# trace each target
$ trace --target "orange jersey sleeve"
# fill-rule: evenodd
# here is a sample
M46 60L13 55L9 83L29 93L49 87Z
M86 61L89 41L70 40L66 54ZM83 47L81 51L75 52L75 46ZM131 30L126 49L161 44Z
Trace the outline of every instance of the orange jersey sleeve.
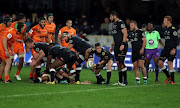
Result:
M9 46L11 44L17 39L16 29L14 28L12 28L6 32L4 36L5 37L9 40L7 41Z

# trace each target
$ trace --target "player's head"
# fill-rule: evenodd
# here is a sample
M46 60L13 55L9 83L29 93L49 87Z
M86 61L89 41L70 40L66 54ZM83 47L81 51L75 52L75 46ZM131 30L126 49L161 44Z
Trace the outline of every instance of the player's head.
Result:
M143 32L144 31L145 33L146 29L146 24L142 24L141 28Z
M33 38L26 38L24 42L27 49L28 48L33 48L34 44L33 40L31 39Z
M153 23L149 22L151 23L148 23L148 27L147 25L148 31L153 31L154 30L154 26Z
M12 18L9 16L5 16L3 20L3 23L8 27L10 27L12 23Z
M137 28L137 22L133 20L131 20L130 23L130 29L131 31L135 31Z
M97 53L101 53L102 49L101 44L100 43L96 43L95 45L95 49Z
M54 19L54 17L53 13L48 13L47 15L47 19L49 23L52 23Z
M48 45L48 49L51 49L54 45L55 47L55 43L51 43Z
M21 22L25 24L26 20L26 18L24 14L23 13L19 13L17 16L17 20L20 22Z
M112 11L110 14L110 18L111 22L115 22L115 19L119 17L119 15L116 11Z
M66 26L69 28L73 27L72 26L72 20L67 20L66 22Z
M44 17L40 17L39 20L39 25L42 27L40 28L44 28L46 23L46 19Z
M166 16L165 15L164 20L163 22L165 26L170 25L168 24L172 24L172 17L170 16Z
M64 31L62 34L63 39L66 41L68 41L71 35L68 33L70 32Z
M14 28L15 28L19 31L16 31L21 33L24 29L24 24L21 22L19 22L15 24Z

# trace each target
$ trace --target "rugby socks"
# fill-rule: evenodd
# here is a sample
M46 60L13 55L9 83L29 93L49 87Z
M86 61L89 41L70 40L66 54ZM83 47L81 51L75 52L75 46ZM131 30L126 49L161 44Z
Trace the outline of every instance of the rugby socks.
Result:
M33 73L30 73L30 75L29 79L33 78Z
M158 79L159 69L155 69L156 79L154 80L158 81Z
M124 78L124 84L127 85L128 85L127 78L127 67L126 67L122 69L122 71Z
M148 79L148 75L149 67L146 67L147 77Z
M20 74L20 70L17 70L16 75L19 75Z
M97 82L97 84L101 84L102 81L105 81L101 75L100 73L98 74L96 74Z
M2 76L0 76L0 79L2 79Z
M169 71L171 74L171 81L175 82L174 78L175 70L169 70Z
M162 68L161 69L165 74L167 78L170 78L170 76L165 66Z
M140 84L140 78L138 77L136 77L136 84Z
M55 77L55 74L56 70L52 68L50 69L51 81L52 82L53 82Z
M9 75L5 75L5 81L6 83L9 79Z
M143 77L143 84L147 84L147 77Z
M107 70L107 81L108 85L111 77L111 70Z
M33 73L33 79L36 79L37 77L36 73Z
M119 82L122 83L122 78L123 74L122 71L117 72L119 73Z
M75 81L80 81L80 74L82 67L81 69L81 65L77 65L76 68L76 72Z
M37 66L36 67L36 73L37 77L40 77L41 65Z
M38 83L42 82L42 79L39 77L35 79L34 82L34 83Z
M70 70L71 75L73 75L74 79L76 75L76 71L73 69L74 70Z

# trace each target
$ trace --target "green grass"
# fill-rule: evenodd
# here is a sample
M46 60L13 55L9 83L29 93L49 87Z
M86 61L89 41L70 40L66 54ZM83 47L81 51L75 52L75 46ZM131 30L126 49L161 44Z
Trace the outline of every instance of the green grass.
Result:
M110 85L110 86L90 84L92 85L86 85L64 84L49 85L45 84L36 84L28 83L28 79L30 70L30 67L23 67L21 73L22 81L16 81L14 77L15 72L17 67L13 67L11 74L11 78L15 83L8 84L0 83L0 108L139 108L153 108L151 107L160 108L180 108L180 74L177 73L175 76L177 85L163 84L166 76L162 73L159 74L159 83L157 84L154 82L155 78L155 73L149 73L148 85L141 84L137 85L133 84L135 80L134 72L128 71L128 79L129 85L124 87ZM88 80L94 82L96 81L95 76L90 70L83 69L81 73L81 81ZM111 84L115 83L118 79L118 75L117 71L112 71ZM101 71L102 75L106 78L106 71ZM142 81L142 74L141 76L141 83Z

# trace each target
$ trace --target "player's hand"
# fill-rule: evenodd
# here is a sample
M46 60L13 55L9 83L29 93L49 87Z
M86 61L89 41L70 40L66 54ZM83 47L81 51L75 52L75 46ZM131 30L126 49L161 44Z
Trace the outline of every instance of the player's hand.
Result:
M109 49L109 52L112 52L113 50L113 48L111 46Z
M36 63L35 59L34 61L33 59L32 62L31 61L30 66L34 66Z
M5 56L8 58L10 55L8 51L5 51Z
M173 48L170 53L170 55L175 55L176 51L177 50Z
M139 53L141 55L143 55L144 51L144 49L141 49Z
M119 50L122 51L124 49L124 45L121 45Z

